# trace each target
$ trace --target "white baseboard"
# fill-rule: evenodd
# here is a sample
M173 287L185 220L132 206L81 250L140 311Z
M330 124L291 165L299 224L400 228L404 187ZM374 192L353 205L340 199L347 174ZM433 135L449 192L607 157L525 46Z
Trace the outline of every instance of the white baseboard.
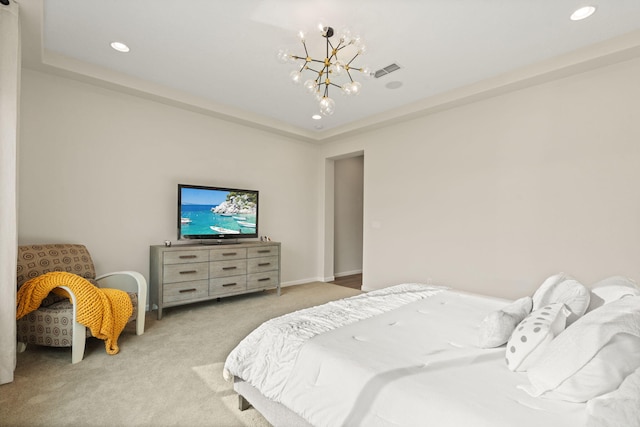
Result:
M360 270L356 270L338 273L334 273L334 276L337 277L341 277L353 275L362 273L362 272L361 268Z
M298 285L305 284L313 282L318 282L318 281L322 282L331 281L334 279L327 280L322 278L317 277L315 278L310 278L299 280L284 282L281 283L281 287L285 287Z
M284 282L281 283L281 287L293 286L313 282L330 282L334 281L337 277L341 277L346 276L357 274L361 274L363 270L354 270L352 271L337 273L333 276L308 278L299 280Z

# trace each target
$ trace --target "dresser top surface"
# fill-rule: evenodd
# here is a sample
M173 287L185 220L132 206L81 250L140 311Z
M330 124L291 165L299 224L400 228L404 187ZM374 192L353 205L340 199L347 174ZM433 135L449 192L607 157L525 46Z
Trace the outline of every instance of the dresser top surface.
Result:
M253 241L248 242L230 243L217 243L213 244L203 243L186 243L172 244L171 246L161 245L155 245L149 246L154 250L192 250L196 249L209 250L220 248L245 248L250 247L271 246L275 245L280 246L280 242L268 241L269 242Z

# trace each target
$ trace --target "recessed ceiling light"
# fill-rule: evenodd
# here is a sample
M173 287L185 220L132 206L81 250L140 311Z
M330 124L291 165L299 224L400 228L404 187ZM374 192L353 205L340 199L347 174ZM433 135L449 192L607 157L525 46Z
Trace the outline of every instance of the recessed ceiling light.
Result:
M571 20L576 21L585 19L592 15L595 11L597 7L591 6L584 6L574 11L570 17Z
M130 49L126 44L119 42L115 41L110 44L112 48L120 52L126 53L130 51Z
M316 114L312 116L312 119L317 120L321 120L322 118L322 116L318 114Z
M391 89L396 89L400 88L403 84L402 82L398 81L391 81L385 85L386 88Z

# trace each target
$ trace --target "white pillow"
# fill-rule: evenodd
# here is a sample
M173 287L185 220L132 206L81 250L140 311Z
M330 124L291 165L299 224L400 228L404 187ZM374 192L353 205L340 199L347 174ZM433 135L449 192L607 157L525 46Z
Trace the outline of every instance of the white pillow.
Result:
M582 402L616 389L625 377L640 366L640 297L626 297L588 313L568 328L548 345L543 355L527 372L531 385L522 388L532 395L577 402Z
M492 348L500 346L507 342L518 324L532 311L532 298L528 296L519 299L501 309L488 314L479 325L478 345L482 348Z
M545 398L576 402L584 402L617 389L627 376L640 367L640 338L627 334L617 334L594 357L577 372L564 381L561 386L544 394Z
M591 311L607 303L618 300L627 296L640 296L640 287L631 279L619 276L612 276L595 283L591 288L591 300L587 311Z
M536 361L540 357L551 340L565 329L566 319L570 313L563 303L553 303L534 311L518 325L510 338L506 348L506 360L508 368L512 371L527 371Z
M589 306L590 298L590 290L573 278L561 272L546 279L533 295L533 311L537 310L542 307L552 303L564 303L572 313L567 320L567 326L572 323L584 314Z
M640 368L633 373L628 375L617 390L595 398L588 401L586 405L586 411L588 415L587 427L621 427L636 426L640 425Z

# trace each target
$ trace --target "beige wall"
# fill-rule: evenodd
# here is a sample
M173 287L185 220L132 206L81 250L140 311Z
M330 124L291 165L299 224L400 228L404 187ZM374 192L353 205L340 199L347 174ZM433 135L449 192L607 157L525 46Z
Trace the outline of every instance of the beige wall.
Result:
M333 257L333 160L354 152L365 153L363 274L365 290L409 281L432 282L505 297L515 297L531 293L546 276L562 270L587 283L617 273L640 280L640 168L640 110L640 58L387 127L319 147L86 84L23 70L19 170L19 238L21 243L61 240L86 243L95 255L99 270L134 269L148 273L148 245L175 238L175 187L178 182L258 188L261 192L261 232L283 242L283 280L291 284L327 276Z
M318 157L316 146L128 95L67 79L23 69L19 166L19 240L20 244L63 241L86 244L90 249L99 272L129 269L140 271L148 278L150 245L176 239L176 199L178 183L227 186L260 190L260 233L282 242L282 278L286 285L317 279L316 240L318 217L318 175L313 173Z
M542 280L555 272L564 271L587 283L616 273L640 280L640 87L640 58L388 127L323 147L323 156L329 158L357 150L364 150L366 162L364 185L364 289L373 289L408 281L441 283L468 290L508 297L517 297L533 292Z

